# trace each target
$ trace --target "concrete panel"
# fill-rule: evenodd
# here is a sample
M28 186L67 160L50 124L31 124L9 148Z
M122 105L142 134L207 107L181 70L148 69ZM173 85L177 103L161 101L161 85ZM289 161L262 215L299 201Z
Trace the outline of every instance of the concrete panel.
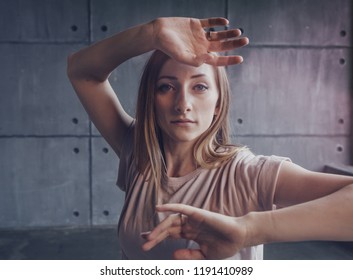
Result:
M191 1L187 0L180 0L176 1L172 0L152 0L148 1L142 0L132 0L128 1L122 0L92 0L92 5L91 9L92 15L92 39L96 41L135 25L152 20L158 17L165 17L176 16L202 18L209 17L225 16L226 7L224 0L219 1L209 0L195 0Z
M232 27L241 27L244 31L246 36L249 36L253 45L295 45L326 46L330 45L335 46L349 46L352 38L352 28L351 24L352 12L352 0L346 0L325 1L319 0L250 0L236 0L234 1L229 1L228 14Z
M90 221L89 198L89 169L88 138L0 138L0 152L1 156L0 167L0 228L19 227L27 227L87 225Z
M33 42L85 42L89 42L89 17L88 13L89 9L88 0L77 0L73 1L69 0L19 0L15 1L7 0L2 0L0 3L0 24L3 28L0 29L0 42L16 42L20 41Z
M117 225L118 221L124 201L125 195L116 185L118 170L119 159L103 138L92 138L92 221L93 225L104 225L108 224Z
M82 45L70 45L16 44L0 44L0 50L1 54L0 58L2 82L0 92L0 135L57 135L68 134L73 135L89 133L89 124L87 116L74 92L66 74L66 59L68 54L84 46Z
M350 135L352 108L352 96L350 92L350 77L351 58L347 49L331 48L327 49L311 48L249 48L241 49L235 53L244 55L244 63L239 66L232 66L228 68L233 95L231 109L231 117L234 130L237 135L280 135L284 134L317 135Z
M232 138L233 142L244 145L251 149L255 154L270 155L275 155L288 157L295 163L310 170L323 172L325 165L333 163L336 164L352 164L350 157L351 141L348 137L279 137L255 137L244 137L240 136Z

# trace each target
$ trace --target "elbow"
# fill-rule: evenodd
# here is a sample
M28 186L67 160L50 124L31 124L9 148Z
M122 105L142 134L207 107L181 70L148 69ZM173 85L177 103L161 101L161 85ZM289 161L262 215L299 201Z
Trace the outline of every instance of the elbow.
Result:
M82 65L82 59L81 59L79 54L77 53L73 53L68 55L67 60L67 65L66 72L68 77L72 84L76 81L85 80L89 80L87 76L89 76L85 73L84 69L86 68Z
M105 81L109 77L101 77L96 73L95 68L86 63L84 58L82 58L82 56L79 51L78 53L73 53L68 55L67 59L67 63L66 72L68 77L72 84L76 82L83 82L81 81L90 82L96 82L101 83Z
M75 68L74 57L75 54L69 54L67 58L67 62L66 73L69 79L72 81L77 75L75 72Z

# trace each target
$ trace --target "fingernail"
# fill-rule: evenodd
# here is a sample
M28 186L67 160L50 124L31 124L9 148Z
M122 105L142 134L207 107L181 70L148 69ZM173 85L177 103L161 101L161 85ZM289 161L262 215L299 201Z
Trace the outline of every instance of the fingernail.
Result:
M140 235L142 238L147 239L148 235L152 232L150 231L146 231L148 232L141 232Z

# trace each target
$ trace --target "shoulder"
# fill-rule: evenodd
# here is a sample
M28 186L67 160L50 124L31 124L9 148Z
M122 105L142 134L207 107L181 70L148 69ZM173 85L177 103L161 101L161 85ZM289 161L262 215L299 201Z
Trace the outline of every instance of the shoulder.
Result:
M256 155L248 151L247 152L243 152L238 155L238 159L235 158L236 164L236 168L234 168L234 176L237 187L241 189L242 192L247 194L247 196L252 197L255 202L256 200L256 208L254 205L254 209L263 210L271 210L274 203L274 196L278 178L283 163L291 159L273 155L269 156L261 155Z
M264 155L255 155L251 150L247 149L242 149L237 153L225 164L224 168L226 168L228 172L229 176L234 176L237 181L246 181L251 182L254 184L260 183L264 183L268 181L276 180L281 166L284 161L290 161L289 158L272 155L268 156Z
M256 155L249 150L248 149L244 149L235 155L234 159L233 157L233 162L243 167L259 168L268 167L273 165L277 165L283 162L284 161L292 161L288 158L274 155Z

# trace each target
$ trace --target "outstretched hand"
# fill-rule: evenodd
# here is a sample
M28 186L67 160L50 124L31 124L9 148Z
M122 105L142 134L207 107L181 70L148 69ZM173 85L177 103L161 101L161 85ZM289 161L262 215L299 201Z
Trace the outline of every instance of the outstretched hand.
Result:
M228 20L224 18L210 18L206 19L180 18L175 18L159 18L153 21L153 29L155 41L155 47L179 62L195 66L199 66L204 63L219 66L223 66L241 63L243 60L241 56L232 55L226 56L222 55L218 56L215 53L227 51L247 45L250 41L245 37L240 38L241 31L238 29L219 31L206 32L205 29L217 26L225 26L229 24Z
M245 246L246 234L246 228L239 218L230 217L190 206L181 204L167 204L155 207L157 211L162 212L170 211L176 213L169 216L155 228L145 237L147 241L143 246L143 250L147 251L151 249L166 238L172 238L176 239L181 238L193 240L199 244L200 249L181 249L174 252L174 259L223 259L232 256Z

